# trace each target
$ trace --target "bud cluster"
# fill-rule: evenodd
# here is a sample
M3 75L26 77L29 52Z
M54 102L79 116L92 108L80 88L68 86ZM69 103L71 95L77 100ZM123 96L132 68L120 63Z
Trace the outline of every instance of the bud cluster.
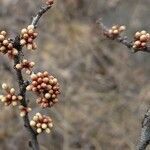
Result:
M54 2L54 0L47 0L46 3L48 5L52 5Z
M20 45L25 46L26 46L28 50L35 50L37 47L36 42L35 44L34 40L37 36L38 34L39 33L35 32L35 27L33 25L29 25L28 27L21 30L21 36Z
M2 86L3 90L4 89L6 93L5 95L1 95L0 98L0 99L5 105L6 106L13 104L12 105L12 106L16 106L19 102L21 99L22 101L22 96L17 95L15 89L13 88L9 88L7 84L3 83Z
M1 31L0 34L0 52L4 54L8 54L9 57L12 58L17 55L18 55L18 51L14 48L12 43L11 43L10 39L7 39L6 37L7 33L5 31Z
M143 49L147 47L147 43L150 42L150 34L148 33L144 30L140 32L136 32L134 38L133 48L136 49Z
M20 112L20 116L23 117L32 110L32 109L28 107L23 107L25 106L21 105L19 107Z
M44 131L47 133L50 133L51 130L50 130L53 126L52 119L50 117L43 115L39 114L41 113L36 113L36 114L30 122L30 124L34 129L35 127L35 129L38 134Z
M109 29L107 33L105 33L106 36L113 39L117 38L124 30L125 32L126 27L122 25L123 26L115 25L110 28L112 29Z
M45 71L46 72L42 72L44 73L39 72L36 74L32 74L31 77L32 80L31 84L27 86L27 90L35 92L39 95L39 98L37 99L37 103L40 104L41 107L44 108L53 106L54 104L58 102L58 94L60 94L60 89L59 84L56 78L55 78L51 75L49 75L49 73Z
M27 74L31 74L32 70L33 66L34 68L35 63L33 62L29 62L28 60L24 59L21 63L16 65L16 68L19 70L25 69Z

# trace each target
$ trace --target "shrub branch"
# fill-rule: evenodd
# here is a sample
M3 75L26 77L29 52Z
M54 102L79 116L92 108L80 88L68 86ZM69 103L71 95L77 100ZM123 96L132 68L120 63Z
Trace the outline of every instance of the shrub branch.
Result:
M30 81L25 81L23 77L22 70L18 70L18 69L14 67L15 71L16 71L17 79L19 87L20 95L24 98L21 101L21 105L25 106L23 107L28 107L28 104L26 98L26 87L28 86L29 82ZM30 147L34 150L39 150L40 148L39 149L39 144L37 139L37 135L38 135L32 128L30 125L30 123L28 113L23 117L24 125L29 134L30 139L29 143L30 141ZM23 57L22 54L23 54L22 50L22 46L20 44L20 40L19 36L16 36L16 37L13 42L14 48L16 48L18 51L18 55L15 56L14 61L14 66L15 66L20 63ZM51 8L51 5L47 5L42 7L41 7L39 11L38 11L36 16L34 17L33 18L31 24L35 26L36 28L37 26L37 25L40 19L43 15L45 13Z
M101 31L103 35L112 40L114 40L124 45L135 53L139 51L147 52L150 53L150 47L149 45L145 45L147 46L140 48L142 47L138 48L135 49L134 47L133 49L134 45L134 41L129 40L127 36L124 36L119 33L117 36L111 37L109 31L110 29L105 26L102 22L101 19L96 22L100 25L99 26Z

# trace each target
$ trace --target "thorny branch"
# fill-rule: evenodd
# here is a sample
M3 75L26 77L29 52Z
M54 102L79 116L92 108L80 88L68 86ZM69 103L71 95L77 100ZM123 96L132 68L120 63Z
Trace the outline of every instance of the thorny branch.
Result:
M32 128L30 125L29 117L27 113L23 118L24 124L25 127L29 134L31 142L30 140L29 145L33 150L38 150L40 149L39 146L37 138L37 134ZM28 86L29 82L24 80L22 73L22 71L15 68L16 73L19 87L20 94L23 98L21 102L21 104L25 107L29 106L28 105L26 98L26 87ZM16 37L13 42L14 47L18 50L18 54L19 55L15 56L14 61L14 66L15 66L19 63L21 62L22 58L22 54L23 54L21 45L20 44L20 40L19 36L16 36ZM42 7L40 7L42 8L38 11L36 16L34 17L33 18L31 24L35 26L36 28L38 23L38 22L44 13L46 13L51 7L51 5L47 5Z
M133 41L130 41L127 36L125 36L119 35L118 37L114 38L110 38L108 39L115 40L120 43L124 45L128 48L132 50L133 50L134 54L135 53L139 51L147 52L150 53L150 46L149 45L146 47L142 49L133 49ZM98 23L103 35L108 35L109 31L109 30L102 22L100 18L97 22Z

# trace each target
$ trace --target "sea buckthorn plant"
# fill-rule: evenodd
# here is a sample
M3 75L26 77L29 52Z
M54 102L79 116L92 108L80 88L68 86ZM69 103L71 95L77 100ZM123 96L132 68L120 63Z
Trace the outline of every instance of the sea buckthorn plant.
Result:
M33 18L31 24L21 30L19 36L17 35L14 39L10 39L7 35L7 31L0 31L0 51L3 55L7 55L14 63L14 68L16 72L17 81L19 86L19 92L17 89L11 88L8 84L4 83L2 85L3 93L0 97L1 102L6 106L10 106L14 107L19 110L20 115L23 119L25 128L26 128L29 134L30 141L29 142L29 146L34 150L38 150L40 149L37 137L40 133L44 132L49 134L53 126L53 122L51 117L45 115L37 112L30 121L29 117L29 113L33 110L29 107L29 103L26 98L26 92L29 91L34 93L37 95L37 99L35 101L39 107L43 108L43 109L51 107L58 102L58 96L60 93L60 89L58 81L56 78L46 71L42 72L35 73L34 70L35 63L24 58L23 50L33 51L37 49L37 45L35 40L38 36L37 30L37 26L40 19L43 15L45 13L51 8L53 4L53 0L47 0L37 13ZM30 80L25 80L24 77L24 72L29 76Z
M98 22L100 29L101 33L107 38L111 40L114 40L124 45L135 53L140 51L145 52L150 52L150 33L144 30L140 31L138 31L133 35L133 39L130 41L127 36L125 36L123 35L123 31L125 31L126 27L123 25L114 25L110 28L106 27L102 22L100 19ZM138 145L137 144L137 149L140 150L146 150L146 149L150 143L150 109L147 111L142 122L142 126L141 133Z

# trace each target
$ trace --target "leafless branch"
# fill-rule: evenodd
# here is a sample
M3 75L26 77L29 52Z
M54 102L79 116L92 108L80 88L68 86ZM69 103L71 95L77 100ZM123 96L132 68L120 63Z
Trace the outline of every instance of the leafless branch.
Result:
M20 94L23 98L21 102L21 106L22 105L25 107L29 106L28 105L26 98L26 88L29 83L29 82L24 80L23 76L22 71L17 69L14 67L14 68L16 72L19 88ZM30 125L29 117L27 113L23 118L25 128L26 128L29 134L30 140L30 144L29 144L32 149L34 150L38 150L40 149L39 146L37 138L37 134L32 128ZM14 47L18 50L19 54L14 58L14 66L15 66L21 62L22 58L22 54L23 54L22 50L22 46L20 44L20 37L18 36L17 35L13 42ZM44 13L46 13L51 7L51 5L46 5L42 7L41 7L39 11L38 11L36 16L32 18L34 19L32 21L31 23L32 25L37 26L38 22Z
M127 36L124 36L120 35L115 38L111 38L107 36L109 32L109 30L102 22L100 18L97 22L99 25L100 29L102 32L102 34L109 38L109 39L114 40L124 45L131 50L136 53L136 52L141 51L150 53L150 46L145 47L147 48L139 49L133 49L133 41L130 41Z

